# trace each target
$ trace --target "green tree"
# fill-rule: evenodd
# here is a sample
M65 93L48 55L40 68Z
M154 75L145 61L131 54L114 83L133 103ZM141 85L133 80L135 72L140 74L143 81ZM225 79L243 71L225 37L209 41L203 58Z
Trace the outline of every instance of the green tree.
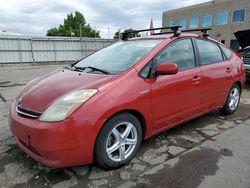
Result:
M135 32L137 31L131 28L129 29L127 29L122 32L121 35L122 37L122 33L128 33L128 38L138 37L142 36L139 34ZM118 30L114 35L114 39L119 39L120 30Z
M64 24L57 27L52 28L47 31L47 36L72 36L81 37L79 36L86 37L93 37L100 38L100 32L92 28L91 27L89 24L87 24L85 19L82 13L75 11L75 13L73 15L72 13L68 14L66 19L64 19Z
M119 29L116 33L115 31L114 38L115 39L119 39L120 37L120 31Z

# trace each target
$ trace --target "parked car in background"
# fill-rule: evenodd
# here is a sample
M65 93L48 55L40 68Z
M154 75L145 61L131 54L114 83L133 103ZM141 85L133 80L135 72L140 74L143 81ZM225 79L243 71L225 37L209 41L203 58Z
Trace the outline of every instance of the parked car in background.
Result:
M240 52L241 55L244 63L244 65L246 72L246 76L247 80L250 80L250 29L248 30L244 30L236 32L235 35L242 49Z
M120 41L93 54L71 65L34 80L27 85L11 106L10 121L10 128L20 148L33 158L48 166L55 167L65 167L92 163L94 161L106 168L116 168L128 163L135 155L143 140L178 125L212 111L219 110L226 115L234 113L238 108L242 89L245 81L245 73L242 60L236 53L222 44L204 35L186 34L177 34L141 37Z

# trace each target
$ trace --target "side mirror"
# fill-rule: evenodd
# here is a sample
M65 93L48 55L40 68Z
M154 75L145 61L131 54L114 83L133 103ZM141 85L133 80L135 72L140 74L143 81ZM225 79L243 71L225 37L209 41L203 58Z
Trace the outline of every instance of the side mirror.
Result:
M177 74L178 72L178 65L175 63L165 62L167 63L162 63L157 66L156 70L156 74L159 75L168 75Z

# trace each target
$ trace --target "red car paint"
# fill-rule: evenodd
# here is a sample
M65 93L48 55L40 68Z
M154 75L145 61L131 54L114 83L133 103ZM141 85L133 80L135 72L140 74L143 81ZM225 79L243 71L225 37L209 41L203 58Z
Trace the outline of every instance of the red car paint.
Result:
M112 116L122 111L128 111L140 117L141 121L144 126L144 140L156 134L187 121L206 113L220 108L225 104L228 93L233 84L237 83L242 87L245 81L245 74L242 61L237 55L233 54L230 60L215 64L204 66L199 66L195 68L172 75L162 76L146 79L140 78L139 73L143 68L156 54L173 41L179 38L203 38L200 36L190 34L177 37L158 36L159 39L164 39L161 43L130 69L118 75L111 75L83 73L76 72L65 69L61 69L34 81L28 85L18 98L22 99L20 106L25 109L35 112L42 113L57 99L70 91L85 88L98 89L98 93L72 113L66 120L58 122L43 122L38 119L35 119L19 116L16 111L16 101L12 102L10 117L10 128L14 135L20 148L33 158L48 166L55 167L62 167L93 163L94 147L96 138L104 123ZM129 40L145 40L156 39L156 37L147 37L131 39Z

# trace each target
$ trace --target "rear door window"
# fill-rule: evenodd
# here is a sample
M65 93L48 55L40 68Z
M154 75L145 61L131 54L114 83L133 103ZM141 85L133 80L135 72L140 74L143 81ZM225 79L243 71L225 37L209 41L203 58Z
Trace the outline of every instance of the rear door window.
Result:
M194 53L193 46L191 39L181 39L171 44L162 51L156 58L156 64L158 65L162 63L168 63L166 62L176 63L178 66L180 71L182 71L190 69L195 67L195 57Z
M223 57L220 49L218 45L212 42L205 40L200 39L196 39L196 41L198 48L200 59L201 66L202 65L207 65L216 63L221 62L223 61Z

